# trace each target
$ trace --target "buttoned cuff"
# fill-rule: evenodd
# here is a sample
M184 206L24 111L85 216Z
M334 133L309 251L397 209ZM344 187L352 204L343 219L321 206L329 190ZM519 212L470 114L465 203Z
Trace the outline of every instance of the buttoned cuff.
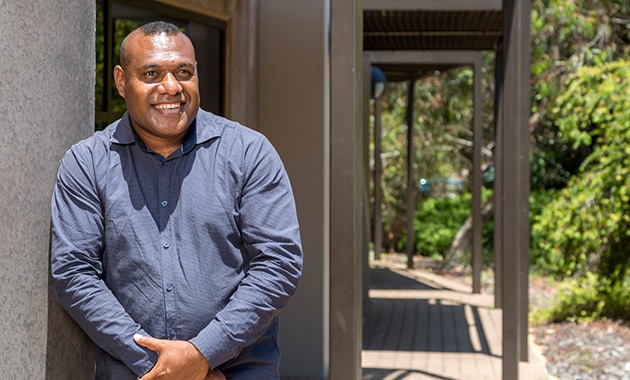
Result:
M212 322L205 328L194 338L188 341L191 343L200 351L209 363L211 368L215 368L238 355L241 350L235 344L233 340L225 333L219 324L216 320Z

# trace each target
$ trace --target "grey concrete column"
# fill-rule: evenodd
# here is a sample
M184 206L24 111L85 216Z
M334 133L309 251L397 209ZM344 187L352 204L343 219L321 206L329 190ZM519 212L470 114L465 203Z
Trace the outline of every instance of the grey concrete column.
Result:
M328 41L326 33L329 15L328 0L266 0L259 2L258 50L259 54L259 130L268 137L280 154L290 177L296 201L304 252L304 272L296 295L280 316L280 346L282 357L280 370L282 378L319 379L327 377L329 369L329 209L329 106Z
M95 2L87 0L32 0L14 1L0 0L0 73L0 113L2 117L2 131L0 138L0 238L2 244L0 251L0 346L4 349L0 366L0 377L8 379L49 379L90 378L91 364L91 349L83 335L49 296L49 251L50 199L60 159L72 143L91 134L94 127L94 42Z

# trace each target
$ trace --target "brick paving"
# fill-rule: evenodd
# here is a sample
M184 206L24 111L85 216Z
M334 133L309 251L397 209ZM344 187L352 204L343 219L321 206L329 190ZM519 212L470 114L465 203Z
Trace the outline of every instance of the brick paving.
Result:
M492 380L501 378L501 339L502 311L493 308L493 296L485 294L472 294L468 287L436 275L418 270L409 271L400 265L388 263L372 265L370 272L371 284L369 300L365 300L367 311L364 326L362 359L363 365L363 380L383 379L388 380L433 379L454 380ZM519 365L520 380L540 380L548 378L544 363L534 346L530 344L529 362L524 362Z

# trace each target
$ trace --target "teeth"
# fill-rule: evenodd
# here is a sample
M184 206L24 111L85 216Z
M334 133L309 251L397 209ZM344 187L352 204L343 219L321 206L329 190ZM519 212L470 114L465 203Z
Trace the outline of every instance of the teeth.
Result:
M165 110L167 109L171 109L178 108L180 105L180 103L175 103L171 104L161 104L155 105L156 108Z

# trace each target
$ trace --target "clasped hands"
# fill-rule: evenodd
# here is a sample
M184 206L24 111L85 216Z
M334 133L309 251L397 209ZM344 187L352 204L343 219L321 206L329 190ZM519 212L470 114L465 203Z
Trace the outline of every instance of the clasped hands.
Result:
M144 376L137 380L226 380L225 376L219 371L215 369L210 369L209 363L197 348L189 342L178 340L163 340L137 334L133 336L136 343L157 353L158 355L158 360L154 367Z

